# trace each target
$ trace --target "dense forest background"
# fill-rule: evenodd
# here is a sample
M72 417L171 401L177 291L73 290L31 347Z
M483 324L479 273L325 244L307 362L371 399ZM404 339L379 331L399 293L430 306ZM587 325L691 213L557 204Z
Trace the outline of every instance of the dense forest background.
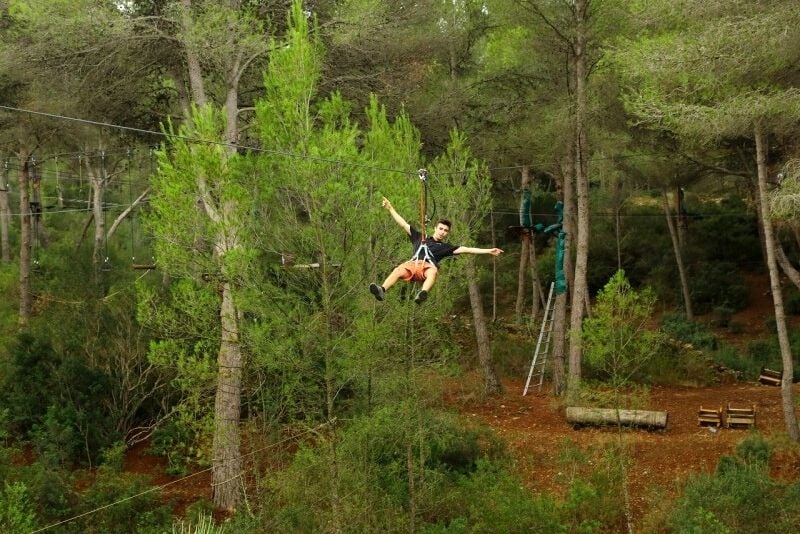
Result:
M447 385L477 376L476 396L500 395L505 377L526 375L545 313L553 330L545 388L559 406L642 407L654 384L714 384L719 366L754 381L763 367L778 370L785 427L779 438L752 434L710 474L692 476L647 525L659 532L789 532L800 523L800 485L769 477L772 449L796 450L800 435L793 382L800 335L791 318L800 312L800 153L800 5L791 0L396 0L0 0L0 340L0 530L10 532L375 532L633 532L626 471L631 456L624 431L587 471L585 451L564 443L564 491L532 491L522 483L504 439L446 407ZM366 289L411 254L407 239L380 204L384 196L416 227L446 217L453 221L451 243L505 249L502 256L464 255L446 262L429 300L417 306L413 286L395 286L380 303ZM210 471L207 497L178 512L149 478L124 471L126 453L140 445L167 459L173 483ZM773 301L768 337L732 346L713 332L742 333L733 315L746 307L753 279Z

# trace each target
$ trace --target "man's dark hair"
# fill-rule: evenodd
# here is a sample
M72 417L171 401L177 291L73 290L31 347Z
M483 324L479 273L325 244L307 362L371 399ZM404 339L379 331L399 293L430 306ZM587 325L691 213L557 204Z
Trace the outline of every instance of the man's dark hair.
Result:
M437 221L437 226L440 224L442 224L448 227L448 229L451 229L452 225L451 221L447 219L442 218Z

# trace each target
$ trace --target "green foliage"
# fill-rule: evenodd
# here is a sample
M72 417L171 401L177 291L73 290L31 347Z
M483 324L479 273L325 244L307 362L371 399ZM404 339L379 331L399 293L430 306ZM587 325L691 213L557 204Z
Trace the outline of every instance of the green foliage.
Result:
M691 287L691 295L694 312L701 315L719 307L726 307L736 311L744 308L748 302L748 291L739 266L733 263L720 261L718 262L699 262L691 267L689 274Z
M49 343L43 342L28 334L21 334L12 347L12 361L5 374L0 394L13 416L11 423L21 435L30 437L36 449L53 465L66 466L83 459L90 464L96 462L102 450L120 437L104 403L112 396L109 376L100 370L88 367L82 359L74 356L57 354Z
M623 272L619 270L610 280L598 295L593 311L593 316L584 322L583 330L585 359L588 364L601 372L609 381L614 390L618 390L628 384L632 377L653 355L664 341L662 333L648 329L646 324L651 315L655 301L655 295L649 288L638 292L632 289Z
M678 532L785 532L793 530L800 515L800 495L797 482L787 484L773 480L769 475L769 446L758 434L752 434L738 445L734 456L721 458L715 473L691 476L668 519L669 528Z
M0 493L0 530L7 532L12 532L25 533L32 532L37 526L37 520L25 485L21 483L17 483L9 484L5 481L3 490Z
M444 492L450 491L457 480L477 471L481 458L497 457L500 453L497 445L487 432L476 430L465 430L456 418L406 403L392 407L384 407L367 416L361 416L353 421L337 436L329 436L315 447L304 447L297 453L287 472L274 474L268 482L270 498L263 513L274 520L270 527L279 531L312 531L341 518L333 514L346 512L348 526L356 530L401 530L407 525L409 500L413 498L422 516L436 516L448 508L442 501ZM412 495L409 485L409 461L413 462L414 490ZM329 439L336 439L335 447Z
M441 508L433 519L437 523L425 525L421 530L428 534L443 534L513 532L553 533L568 532L555 499L551 495L535 496L525 487L520 484L520 480L509 472L508 468L501 462L482 458L477 464L476 470L472 473L461 476L447 494L439 496L443 500Z
M94 510L110 503L117 504L95 512L77 521L76 531L91 533L100 533L113 531L123 524L133 532L144 533L163 532L172 521L170 507L159 504L158 491L152 491L139 496L150 487L142 476L116 472L101 466L93 483L81 496L79 505L73 510L77 514L85 511Z
M663 315L662 322L662 330L669 336L680 341L691 344L692 346L700 349L713 350L717 348L718 342L716 338L707 326L699 322L687 321L684 315L675 313L671 313Z
M206 466L210 463L211 445L210 439L212 422L210 414L204 413L198 409L192 410L190 404L186 403L178 406L172 416L153 432L150 451L155 454L165 456L168 462L167 472L176 475L186 475L194 465Z
M172 529L172 534L223 534L225 531L224 526L217 526L214 522L213 518L211 514L201 514L194 520L180 520L173 522Z
M558 462L562 475L562 480L567 489L564 500L559 506L570 532L587 532L612 531L619 528L624 518L623 473L626 458L620 447L608 447L583 449L570 440L565 440L560 446Z

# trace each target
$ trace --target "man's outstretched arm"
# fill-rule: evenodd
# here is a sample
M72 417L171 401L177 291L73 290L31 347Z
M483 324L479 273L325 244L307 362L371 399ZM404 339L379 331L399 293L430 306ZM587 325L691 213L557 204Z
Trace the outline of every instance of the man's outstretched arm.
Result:
M461 254L475 254L477 255L490 254L494 256L497 256L504 252L499 248L483 248L467 247L461 246L456 249L453 252L454 255Z
M403 228L407 234L411 234L410 224L400 215L397 212L393 207L390 201L386 197L382 197L382 207L388 210L395 222Z

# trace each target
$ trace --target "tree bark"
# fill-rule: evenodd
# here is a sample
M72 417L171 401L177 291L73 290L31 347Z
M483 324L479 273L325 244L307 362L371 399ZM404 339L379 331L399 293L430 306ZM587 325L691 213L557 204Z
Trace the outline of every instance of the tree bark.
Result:
M575 425L589 424L594 425L622 425L663 429L667 426L668 416L667 412L657 411L617 409L610 408L566 407L566 421Z
M243 358L238 319L239 315L230 274L225 267L225 255L240 246L236 237L238 227L234 216L235 204L229 200L220 205L208 193L205 177L198 175L198 190L203 212L211 219L222 225L222 234L218 236L215 245L215 254L220 265L224 280L220 292L220 324L222 337L218 355L218 374L215 404L212 471L213 501L217 507L227 510L235 510L243 497L242 464L239 427L241 412L241 382ZM238 138L238 99L239 61L238 57L229 57L229 63L224 68L226 122L224 140L228 144L226 151L229 157L235 157L236 150L235 144ZM187 71L193 102L203 108L208 102L200 59L192 43L183 42L187 63ZM193 25L191 0L181 0L183 11L180 23L185 34L190 33ZM229 45L234 40L234 30L229 35ZM231 8L236 10L238 2L231 2Z
M588 155L588 144L586 130L586 117L587 101L586 82L588 74L586 53L587 31L587 0L575 0L576 38L574 47L575 79L575 124L576 164L575 169L577 201L577 224L575 270L573 286L573 296L570 320L570 341L568 390L577 391L581 378L582 352L582 340L581 336L584 307L588 296L587 280L589 232L588 173L587 159Z
M0 184L0 261L8 264L11 260L11 256L9 234L11 223L10 213L9 192L8 186L5 175L2 184Z
M565 292L561 294L556 294L553 315L552 351L553 355L553 393L558 396L564 393L566 384L566 345L568 297L571 287ZM574 150L568 150L565 163L561 168L559 185L561 190L561 199L563 203L563 226L566 236L564 246L565 250L564 261L564 268L568 283L572 284L570 252L572 237L572 226L571 222L573 189L574 162L572 155Z
M492 358L490 337L487 326L473 257L468 257L465 263L465 269L471 308L472 312L477 344L478 357L484 377L485 392L489 395L496 395L502 393L502 387L494 369Z
M671 239L678 270L685 311L688 320L693 320L693 312L687 277L682 256L682 248L679 236L677 233L670 208L666 190L662 190L663 207L667 225Z
M515 310L515 322L520 323L522 319L523 310L525 302L526 290L525 288L527 275L527 266L529 255L530 240L531 236L528 230L523 229L521 233L521 246L518 270L518 280ZM529 186L530 180L529 170L527 166L522 166L521 190L524 191ZM520 204L520 211L523 207L521 202ZM523 218L521 213L520 221L521 223Z
M184 43L186 50L187 69L194 102L200 107L204 107L207 103L206 93L204 87L204 82L201 65L198 56L191 43ZM189 33L193 26L191 12L192 4L191 0L180 0L184 9L181 20L184 32Z
M118 227L127 216L134 210L136 206L144 200L150 192L150 188L147 188L144 192L131 203L114 221L108 231L105 237L107 243L109 241Z
M786 255L781 243L779 239L775 239L775 250L777 262L783 272L795 286L800 291L800 272L792 266L790 261Z
M94 234L92 260L96 271L105 259L105 239L106 233L103 206L105 187L105 155L101 151L100 160L100 164L98 168L93 167L89 158L85 159L87 170L89 176L92 189L92 212L94 224Z
M532 288L531 295L532 301L531 318L530 316L531 323L534 323L544 303L543 289L538 271L537 256L535 246L535 239L533 234L530 235L529 252L529 261L532 284Z
M800 430L795 409L792 386L793 372L793 362L787 328L778 268L776 259L774 229L770 218L767 191L767 174L765 136L759 124L755 124L754 133L756 148L756 160L758 172L758 202L761 215L769 275L771 291L773 300L778 338L783 365L783 376L781 384L781 389L785 422L788 435L795 442L800 441Z
M242 475L242 465L240 449L240 434L239 430L240 412L241 382L243 361L240 343L238 320L231 281L226 281L222 283L221 296L220 320L221 330L221 343L218 355L218 378L215 405L212 476L213 498L214 504L225 510L234 511L241 499Z
M688 221L685 213L683 209L684 204L683 199L684 194L681 187L677 186L675 189L675 214L676 228L679 244L682 250L685 246L686 239L685 235L688 228Z
M32 235L29 189L29 154L23 149L18 155L20 163L19 186L20 195L19 206L21 217L20 237L19 278L19 284L20 298L18 323L22 328L29 324L32 314L31 269Z

